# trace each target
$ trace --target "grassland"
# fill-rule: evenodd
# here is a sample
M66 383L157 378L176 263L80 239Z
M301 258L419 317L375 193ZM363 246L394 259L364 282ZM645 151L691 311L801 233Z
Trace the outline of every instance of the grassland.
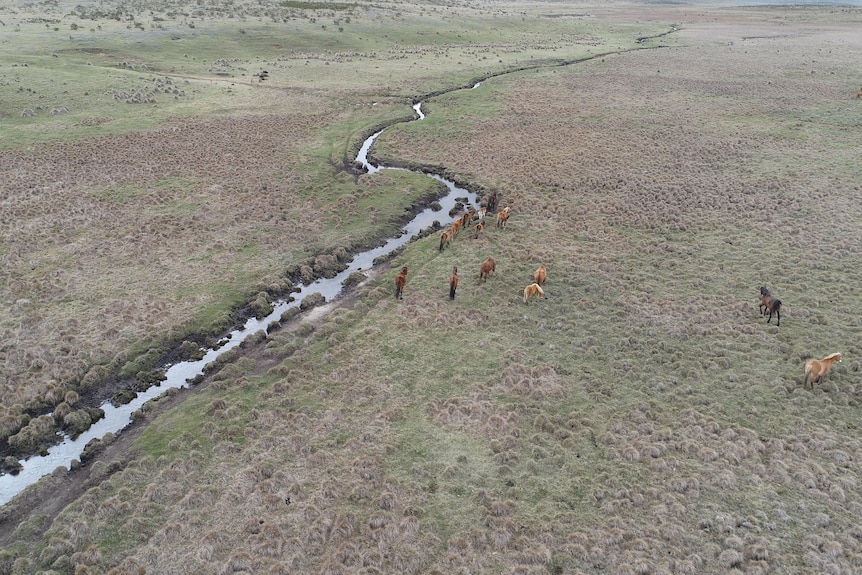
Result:
M139 386L151 380L151 369L184 339L199 341L228 327L243 304L264 290L273 298L284 292L299 268L326 254L345 254L395 232L408 206L439 192L428 178L397 172L370 179L352 173L350 161L363 137L382 126L411 116L407 103L418 94L443 90L529 63L582 56L592 26L547 25L506 8L454 6L434 15L438 7L351 5L331 8L246 4L191 10L169 4L140 9L122 4L93 6L48 2L17 5L2 29L2 175L5 191L2 201L3 300L9 310L0 317L4 346L1 433L3 454L25 454L44 448L63 423L20 435L31 420L62 403L70 390L96 400L119 385ZM632 43L635 35L659 26L640 26L613 34L605 31L601 42Z
M304 25L293 76L281 78L262 51L273 39L238 52L248 73L265 64L274 78L263 83L219 76L203 65L183 71L200 86L202 106L191 117L180 108L149 114L145 131L103 122L104 136L62 128L47 136L26 122L81 122L70 115L14 119L0 163L19 201L4 204L5 231L6 288L8 359L33 353L6 380L37 382L34 354L59 354L63 338L80 371L119 364L131 348L204 330L201 309L218 316L317 254L360 244L394 225L406 204L429 191L406 174L354 178L342 169L345 154L368 130L404 115L407 101L428 93L425 121L393 126L376 142L375 155L386 161L441 166L482 188L498 190L513 214L506 230L487 229L476 241L463 234L442 253L433 237L414 242L391 265L411 269L404 301L391 299L392 273L371 284L320 322L278 332L197 388L180 406L154 415L120 463L92 462L90 488L55 517L8 515L0 572L114 573L851 573L862 568L859 405L860 170L858 166L860 10L853 8L741 8L623 4L605 7L535 3L521 8L503 4L338 9L323 30L319 15L258 22L254 32ZM376 71L348 75L326 41L359 34ZM846 357L821 386L803 390L801 363L837 350ZM780 328L758 316L757 289L766 284L785 304ZM545 298L523 305L521 291L540 262L550 271ZM125 304L111 338L98 339L93 325L112 321L111 302ZM484 285L476 282L477 264L491 254L498 270ZM456 264L463 280L455 301L448 301L446 279ZM188 46L207 20L181 39L192 62L214 59ZM633 41L673 26L679 31L652 44ZM56 372L44 380L78 389L76 378ZM630 48L643 48L560 67L557 63ZM241 25L225 19L211 24L218 38ZM475 89L441 93L492 75Z

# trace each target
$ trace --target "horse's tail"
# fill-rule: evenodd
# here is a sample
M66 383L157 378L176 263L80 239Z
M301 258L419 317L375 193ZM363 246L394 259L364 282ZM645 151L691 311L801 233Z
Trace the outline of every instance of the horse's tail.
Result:
M401 299L402 285L400 282L396 282L395 289L395 299Z
M449 295L450 299L455 299L455 298L457 283L453 278L451 281L450 279L450 288Z

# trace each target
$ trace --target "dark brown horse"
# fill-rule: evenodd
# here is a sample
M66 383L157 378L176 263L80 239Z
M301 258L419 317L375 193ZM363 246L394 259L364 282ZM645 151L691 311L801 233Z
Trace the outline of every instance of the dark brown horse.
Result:
M764 286L760 288L761 302L759 308L762 316L768 313L769 317L767 323L771 323L771 319L774 313L777 318L777 326L780 326L780 313L782 302L776 298L772 296L768 289Z
M495 191L487 198L487 209L493 213L495 211L499 201L498 193Z

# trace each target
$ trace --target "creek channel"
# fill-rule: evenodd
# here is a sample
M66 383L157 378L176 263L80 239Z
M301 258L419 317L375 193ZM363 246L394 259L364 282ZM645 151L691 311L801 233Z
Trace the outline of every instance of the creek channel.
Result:
M180 362L168 367L165 372L166 379L160 384L140 393L128 404L114 406L109 401L100 406L106 416L75 438L65 436L62 442L49 448L47 454L20 461L22 468L19 473L0 476L0 506L4 505L27 487L61 466L70 469L74 461L79 459L87 443L110 433L118 434L132 422L132 414L150 400L158 397L170 389L186 387L189 381L204 372L204 367L225 352L239 345L248 337L260 331L268 332L268 326L280 319L283 313L292 307L299 307L303 299L310 294L321 293L329 303L342 292L344 282L353 272L372 269L376 258L390 254L407 243L454 207L458 198L467 198L470 203L476 205L476 195L435 174L417 172L435 179L446 185L448 193L439 200L440 209L427 208L402 228L398 236L387 239L383 245L354 255L347 268L332 278L321 278L307 285L297 284L291 301L275 301L273 313L261 319L251 318L242 326L221 338L225 343L218 348L208 349L201 360ZM370 174L386 169L405 169L383 166L374 166L369 163L367 156L373 142L385 130L380 130L365 140L355 160ZM413 106L416 114L412 121L425 119L419 102Z

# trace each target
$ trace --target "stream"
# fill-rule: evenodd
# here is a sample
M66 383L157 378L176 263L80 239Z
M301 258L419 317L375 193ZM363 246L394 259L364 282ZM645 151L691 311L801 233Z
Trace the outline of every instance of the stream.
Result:
M188 381L203 373L205 366L227 351L241 344L247 337L260 331L268 332L268 326L279 320L284 312L293 307L299 307L303 299L310 294L321 293L329 303L343 291L343 281L354 272L371 269L376 258L389 254L404 245L443 216L443 220L456 203L456 198L466 198L475 205L476 195L435 174L416 172L433 178L446 185L448 192L439 202L443 209L425 209L406 225L398 236L387 239L383 245L355 255L347 268L332 278L321 278L307 285L296 284L292 301L275 301L273 312L262 319L250 318L243 327L226 334L222 339L225 343L216 349L208 349L201 360L181 362L170 366L165 371L166 380L140 393L130 403L114 407L109 401L100 406L106 416L75 438L65 436L62 442L49 448L46 455L34 456L20 462L23 466L19 473L0 476L0 505L4 505L26 488L61 466L70 469L74 461L79 459L87 443L96 438L102 438L109 433L118 434L132 422L132 415L148 401L158 397L170 389L188 387ZM370 174L386 169L404 169L371 165L366 157L374 141L384 130L380 130L365 140L355 160ZM420 102L412 106L417 115L412 121L425 119Z

